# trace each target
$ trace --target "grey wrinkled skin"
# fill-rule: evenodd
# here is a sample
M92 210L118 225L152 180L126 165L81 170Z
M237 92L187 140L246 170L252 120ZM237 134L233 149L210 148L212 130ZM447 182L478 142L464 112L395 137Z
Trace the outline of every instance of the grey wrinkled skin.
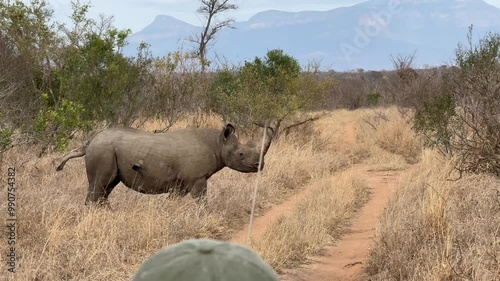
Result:
M73 158L85 156L86 169L89 186L85 204L106 201L115 186L121 182L126 186L138 192L146 194L156 194L169 193L184 196L188 193L198 201L205 198L207 191L207 180L214 174L225 167L244 173L253 173L258 171L261 145L256 145L252 142L242 145L234 134L235 128L229 123L225 128L221 130L205 128L190 128L163 133L151 133L129 128L113 128L104 130L95 136L84 151L69 154L63 158L61 163L56 170L61 171L67 161ZM264 156L270 146L274 133L272 129L268 128L264 150ZM265 166L262 160L261 170Z

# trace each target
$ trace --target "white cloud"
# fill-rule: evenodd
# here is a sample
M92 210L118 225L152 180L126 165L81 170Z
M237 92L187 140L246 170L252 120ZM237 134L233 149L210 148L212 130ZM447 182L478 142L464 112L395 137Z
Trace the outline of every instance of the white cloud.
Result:
M483 0L489 4L499 7L500 7L500 0Z

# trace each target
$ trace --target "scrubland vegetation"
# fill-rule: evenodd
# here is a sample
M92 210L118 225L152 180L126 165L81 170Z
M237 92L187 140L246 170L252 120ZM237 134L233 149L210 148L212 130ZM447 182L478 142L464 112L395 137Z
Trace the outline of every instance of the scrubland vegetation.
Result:
M165 195L153 196L142 195L119 185L110 198L111 210L83 206L87 184L83 161L79 160L68 164L63 173L56 173L52 161L58 154L40 158L33 157L34 151L22 151L16 147L4 154L7 164L17 167L18 197L18 251L20 264L16 276L17 280L128 280L142 261L158 249L187 238L208 237L219 239L230 239L232 234L248 222L255 175L245 175L226 169L213 176L209 182L208 207L198 206L190 196L183 198L169 198ZM287 140L280 140L274 143L266 158L268 167L262 177L257 200L257 216L274 204L278 204L289 195L302 188L313 179L320 179L348 165L348 159L339 154L327 150L315 151L313 143L322 140L315 134L310 137L288 136ZM220 120L209 120L208 124L222 124ZM3 239L0 243L2 249L8 247ZM7 270L4 263L0 270ZM2 207L6 207L3 200Z
M75 4L71 27L55 24L44 2L0 1L0 150L2 181L7 167L16 167L17 205L17 280L128 280L143 260L159 249L188 238L205 237L228 240L248 222L256 175L224 169L209 180L208 205L197 205L190 197L170 198L166 195L146 196L130 190L120 184L110 197L111 209L83 206L87 182L82 159L68 163L62 173L56 173L54 161L67 152L84 144L100 129L116 126L130 126L153 132L173 130L185 127L221 127L228 122L234 123L242 140L260 137L262 125L270 125L278 132L267 155L257 199L257 217L302 189L310 191L290 213L269 226L262 236L252 242L253 247L277 270L298 265L340 237L369 195L368 184L349 168L356 164L376 171L405 170L409 172L385 211L370 258L368 272L373 280L495 280L500 272L500 181L500 36L488 33L476 44L458 45L454 66L428 69L414 69L411 56L393 58L395 70L339 73L320 70L319 65L300 66L295 59L281 50L272 50L240 66L206 64L206 56L181 49L164 57L152 57L144 43L134 58L126 58L120 53L129 32L115 29L109 19L94 20L87 17L88 6ZM7 240L1 240L0 249L7 249ZM1 200L0 208L6 210L6 200ZM0 270L6 273L7 265L3 261Z
M370 257L368 271L372 276L372 280L498 280L500 271L500 244L498 240L500 233L500 182L497 176L485 175L469 175L458 181L453 181L453 163L431 150L425 150L422 155L422 160L403 180L400 188L390 202L382 218L375 245Z

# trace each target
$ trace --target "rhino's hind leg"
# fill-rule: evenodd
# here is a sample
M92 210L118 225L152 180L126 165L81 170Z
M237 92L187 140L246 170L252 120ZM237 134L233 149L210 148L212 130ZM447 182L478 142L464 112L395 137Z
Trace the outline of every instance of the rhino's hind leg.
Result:
M112 150L101 152L101 155L91 154L87 154L86 162L88 181L89 183L87 195L85 201L85 205L91 203L106 204L108 197L114 188L120 181L116 158Z
M202 204L206 204L207 202L207 180L205 179L201 179L197 181L196 181L193 186L190 192L191 196L195 199L196 202Z
M98 183L89 185L87 196L85 202L85 204L91 203L106 204L107 202L108 197L114 188L120 181L119 177L117 176L112 180L105 184L100 184Z

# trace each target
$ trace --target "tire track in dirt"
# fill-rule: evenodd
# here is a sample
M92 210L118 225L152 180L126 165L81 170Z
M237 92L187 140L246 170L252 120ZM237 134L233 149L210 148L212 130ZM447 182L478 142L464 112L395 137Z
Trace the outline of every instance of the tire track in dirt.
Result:
M251 239L255 239L263 235L267 229L267 227L271 225L281 217L281 216L286 215L291 213L295 205L299 202L310 193L310 189L307 188L289 197L286 201L279 205L274 206L263 215L259 217L255 217L252 224ZM246 224L243 230L239 231L230 241L245 245L247 240L249 224Z
M353 222L349 232L341 237L337 244L333 246L326 247L327 255L310 259L312 263L297 269L286 270L281 279L283 281L306 281L310 280L319 281L352 280L365 280L367 276L364 271L379 219L382 214L392 193L398 186L400 178L404 172L398 171L392 171L372 172L366 171L366 167L358 166L353 168L358 173L367 179L371 194L370 199L362 208Z
M369 171L367 166L362 164L355 164L351 169L367 180L370 192L370 199L361 209L356 218L353 220L349 231L340 238L336 245L325 247L326 254L323 256L311 258L311 263L299 268L288 270L281 276L281 281L333 281L340 280L344 281L357 280L364 280L368 279L365 270L367 261L376 231L377 224L394 190L398 188L401 177L405 172L403 171ZM356 136L355 123L353 122L346 125L346 137L350 143L356 143Z

